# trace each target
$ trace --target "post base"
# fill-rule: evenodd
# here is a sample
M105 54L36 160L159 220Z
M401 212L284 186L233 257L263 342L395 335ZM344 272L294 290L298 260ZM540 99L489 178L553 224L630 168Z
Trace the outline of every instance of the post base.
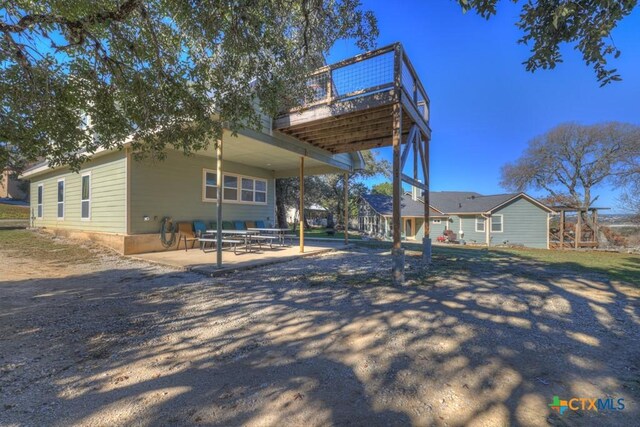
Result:
M432 261L432 241L430 238L426 237L424 238L423 239L423 249L422 260L424 265L430 265Z
M394 285L400 285L404 284L405 278L404 272L405 260L405 252L403 248L397 249L392 249L391 253L392 257L392 280Z

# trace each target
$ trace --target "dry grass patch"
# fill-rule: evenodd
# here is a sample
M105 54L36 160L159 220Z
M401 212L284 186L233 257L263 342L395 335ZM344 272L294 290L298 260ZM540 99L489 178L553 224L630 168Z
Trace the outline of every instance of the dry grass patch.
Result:
M4 256L11 258L30 258L44 262L63 265L70 264L81 264L97 259L96 253L80 242L61 240L47 234L30 230L0 230L0 250Z

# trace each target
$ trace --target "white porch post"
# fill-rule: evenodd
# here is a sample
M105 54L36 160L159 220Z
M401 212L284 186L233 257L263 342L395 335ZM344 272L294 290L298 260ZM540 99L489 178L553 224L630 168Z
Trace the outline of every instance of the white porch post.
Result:
M222 267L222 206L223 190L222 167L223 154L222 143L222 138L216 144L216 181L217 189L216 208L217 212L216 231L216 244L217 266Z

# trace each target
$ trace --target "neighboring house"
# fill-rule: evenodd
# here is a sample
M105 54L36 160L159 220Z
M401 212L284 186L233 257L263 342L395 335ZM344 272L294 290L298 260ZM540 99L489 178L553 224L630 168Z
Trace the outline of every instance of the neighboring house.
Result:
M108 245L125 254L163 250L159 236L162 217L170 217L175 221L216 221L216 161L213 144L206 150L187 157L175 150L169 150L164 161L135 161L128 146L121 150L97 151L77 174L65 167L51 168L42 163L25 171L22 178L31 180L31 203L34 226L53 230L58 233L89 238ZM241 130L235 137L226 131L223 138L223 220L262 220L267 225L275 225L275 178L298 176L302 155L305 159L305 175L349 172L364 166L360 152L334 154L273 130L269 121L263 131Z
M305 208L305 216L308 222L312 225L317 225L326 226L329 214L329 210L317 204L312 204ZM289 224L299 221L299 208L291 207L287 209L286 219Z
M518 245L536 248L549 248L549 220L552 209L524 193L485 195L473 192L444 192L430 192L430 238L434 240L446 230L452 230L460 240L470 243L492 246L501 245ZM389 236L389 228L373 228L367 224L383 222L390 225L391 196L368 195L363 197L360 209L361 215L360 221L362 230L373 235L384 237ZM403 199L402 215L403 231L407 237L407 219L412 218L424 210L423 200L415 196L415 190L412 198L408 193ZM422 218L416 218L417 236L422 237L421 231Z
M23 188L24 183L20 180L16 179L13 173L10 169L4 169L0 175L0 198L7 198L19 200L24 200L27 195Z
M358 219L359 229L372 236L382 238L390 238L392 234L392 213L393 197L379 194L368 194L361 197ZM412 196L411 192L402 196L401 201L402 228L401 233L403 239L421 241L424 236L424 203L416 195L415 189ZM435 225L446 222L447 216L431 207L429 215L432 223L430 231L430 237L435 238L433 229ZM441 231L435 234L440 235Z

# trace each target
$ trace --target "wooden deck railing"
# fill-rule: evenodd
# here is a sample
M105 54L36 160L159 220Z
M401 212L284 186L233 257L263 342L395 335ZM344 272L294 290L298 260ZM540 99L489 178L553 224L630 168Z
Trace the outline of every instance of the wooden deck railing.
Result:
M411 62L399 42L391 45L381 48L320 68L310 75L308 85L313 91L312 97L300 106L291 110L293 112L324 104L332 104L368 96L381 92L392 90L406 98L420 114L425 123L429 124L430 104L428 96Z

